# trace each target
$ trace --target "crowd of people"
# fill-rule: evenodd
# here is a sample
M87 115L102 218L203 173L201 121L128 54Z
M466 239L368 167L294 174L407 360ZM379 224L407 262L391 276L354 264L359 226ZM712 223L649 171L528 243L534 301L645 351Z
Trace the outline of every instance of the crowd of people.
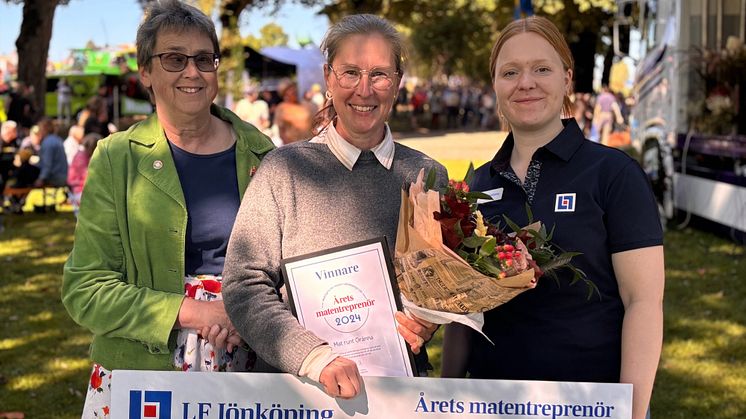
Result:
M87 161L96 145L94 139L101 139L118 130L110 118L112 103L108 86L101 86L97 94L89 99L84 109L75 115L71 115L69 107L62 109L65 113L54 119L40 115L32 99L33 89L21 83L6 85L8 100L4 104L7 110L4 114L6 119L2 124L2 148L0 156L0 191L2 195L0 206L5 213L22 214L27 195L34 188L48 188L53 196L52 201L56 200L56 189L64 188L76 214L87 171ZM46 205L35 205L35 210L41 211L54 210L55 205Z
M499 379L617 382L634 383L633 419L649 417L649 402L662 343L663 254L662 233L652 192L639 165L624 153L587 140L595 129L599 143L625 117L619 103L605 91L591 104L581 95L573 95L573 60L564 38L548 19L533 16L516 20L501 31L490 58L491 87L456 82L416 84L411 91L401 87L406 65L403 38L386 19L372 15L349 15L330 26L323 41L325 89L317 85L301 95L293 81L282 82L275 95L251 84L232 110L216 105L220 46L212 20L194 7L176 0L151 3L138 29L136 42L139 75L155 106L155 113L124 131L111 130L105 100L95 96L62 141L52 120L31 121L26 140L21 122L3 123L3 182L37 186L69 186L78 217L74 247L63 269L62 301L73 320L92 332L91 369L82 418L110 417L112 369L203 371L285 372L317 381L331 397L352 398L360 394L364 381L355 362L337 354L330 344L300 325L288 308L280 266L281 259L383 236L396 239L401 187L414 181L421 168L435 172L437 185L445 185L449 176L441 163L394 141L388 120L392 113L407 113L413 127L442 129L502 127L510 133L492 160L477 170L470 189L504 191L503 196L480 207L488 218L506 214L517 222L527 221L526 206L547 224L556 223L555 243L581 253L575 265L592 276L602 298L588 300L583 289L540 280L538 287L485 314L485 337L453 324L445 329L443 376ZM417 375L428 375L427 344L438 326L408 313L397 312L398 332L415 356ZM554 198L567 191L577 195L577 211L557 212Z

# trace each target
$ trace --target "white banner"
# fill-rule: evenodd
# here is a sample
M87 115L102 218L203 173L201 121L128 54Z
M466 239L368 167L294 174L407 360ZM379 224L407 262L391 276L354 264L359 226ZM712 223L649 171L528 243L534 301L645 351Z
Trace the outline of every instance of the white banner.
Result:
M632 384L620 384L454 379L392 377L364 377L364 392L350 400L334 399L327 396L318 384L286 374L171 372L117 370L112 373L112 419L174 418L179 419L288 419L379 418L393 419L454 417L459 418L600 418L631 419Z

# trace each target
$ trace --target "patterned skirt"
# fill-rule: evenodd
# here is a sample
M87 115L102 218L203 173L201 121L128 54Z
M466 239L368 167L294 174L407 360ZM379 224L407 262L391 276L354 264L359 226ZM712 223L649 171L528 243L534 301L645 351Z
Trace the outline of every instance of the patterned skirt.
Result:
M186 372L193 371L210 371L214 372L223 371L244 372L252 370L257 356L248 348L236 348L230 353L224 349L217 350L194 329L182 329L178 332L176 349L174 353L174 367ZM94 363L92 369L82 415L82 419L97 418L109 418L111 401L111 371L98 364ZM185 276L185 295L189 298L202 301L213 301L222 299L221 291L222 277L217 275Z

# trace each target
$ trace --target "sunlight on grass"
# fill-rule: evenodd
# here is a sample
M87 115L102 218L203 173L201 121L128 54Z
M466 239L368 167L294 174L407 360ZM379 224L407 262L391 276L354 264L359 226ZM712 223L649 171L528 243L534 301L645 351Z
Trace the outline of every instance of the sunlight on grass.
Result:
M91 360L69 357L59 357L48 361L45 365L45 369L49 371L86 371L86 372L92 368Z
M50 311L46 310L44 311L38 313L38 314L27 317L27 321L30 322L44 322L49 321L53 319L53 313Z
M6 386L9 390L18 391L24 391L37 389L50 383L52 378L49 374L42 372L32 373L19 376L9 380Z
M24 345L31 345L35 342L50 338L54 339L58 339L62 337L61 331L55 330L46 330L46 331L23 335L22 337L11 338L7 338L0 340L0 349L7 350L15 348Z
M60 255L50 256L37 259L38 263L43 264L47 264L51 265L56 264L63 264L66 262L68 255L66 254L62 254ZM62 269L59 270L59 274L61 277L62 273Z
M45 275L43 279L28 279L26 282L9 285L2 287L3 293L33 293L47 291L50 283L46 282L55 278L61 277L61 273L58 277L50 273L50 275ZM0 296L0 302L6 302L14 299L15 298L11 295L6 294L5 296Z
M662 357L651 404L653 419L746 419L746 283L746 248L705 232L691 229L668 230L665 237L666 266L665 329ZM0 237L0 316L3 320L0 324L0 410L23 410L28 418L49 417L71 418L80 417L84 391L90 372L88 355L91 333L73 322L62 305L59 294L62 266L72 246L75 220L71 213L49 213L5 218L6 231ZM436 377L441 369L442 326L427 346ZM461 178L466 171L470 160L455 158L440 161L446 165L452 178ZM54 406L54 413L49 413L49 406ZM484 157L491 157L491 153L483 152Z
M722 243L724 244L719 244L708 247L708 252L715 253L722 253L729 256L742 256L746 255L746 248L734 244L728 243Z
M34 249L35 244L32 240L28 239L14 239L10 240L6 240L0 241L0 257L4 257L21 256L26 257L28 253Z

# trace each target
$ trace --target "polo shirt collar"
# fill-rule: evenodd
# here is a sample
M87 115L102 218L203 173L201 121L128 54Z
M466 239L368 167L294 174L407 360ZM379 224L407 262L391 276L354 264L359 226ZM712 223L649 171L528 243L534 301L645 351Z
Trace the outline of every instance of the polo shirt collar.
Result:
M544 146L540 147L537 151L545 150L565 162L569 161L582 144L585 139L581 130L574 118L562 119L564 128L554 139ZM492 176L509 168L511 155L514 145L514 140L512 132L510 132L490 164Z
M342 137L337 131L334 124L329 124L327 128L321 133L312 139L311 142L318 143L326 143L332 153L347 169L351 171L361 154L361 150L351 144ZM395 150L395 146L391 132L387 123L385 126L385 133L383 141L371 149L376 158L386 169L390 170L393 160Z

